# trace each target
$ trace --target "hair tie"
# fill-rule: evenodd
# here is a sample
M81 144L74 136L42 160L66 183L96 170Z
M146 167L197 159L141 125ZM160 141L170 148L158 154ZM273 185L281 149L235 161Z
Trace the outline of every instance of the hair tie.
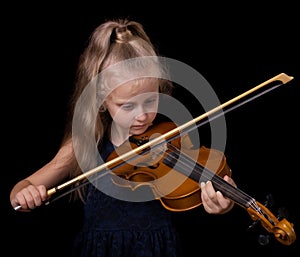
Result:
M116 28L115 32L115 36L116 36L115 42L120 43L125 43L129 41L130 41L130 40L132 36L132 34L130 30L128 30L127 26L122 26L124 27L120 27Z

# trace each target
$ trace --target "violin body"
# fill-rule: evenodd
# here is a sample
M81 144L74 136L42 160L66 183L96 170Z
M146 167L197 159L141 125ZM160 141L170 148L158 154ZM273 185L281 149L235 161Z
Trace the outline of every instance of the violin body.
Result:
M120 186L124 186L131 187L134 191L137 187L144 186L150 186L156 199L160 200L163 206L167 209L173 211L184 211L195 208L202 204L201 195L200 181L206 181L211 178L212 174L206 179L197 176L193 178L193 165L200 164L208 169L216 175L223 177L227 175L231 176L231 171L226 162L226 158L222 152L202 146L198 149L193 149L193 145L188 136L184 136L167 142L162 142L162 146L160 146L156 149L148 149L148 153L140 153L135 156L134 160L128 161L112 171L119 177L123 178L128 181L135 182L130 184L114 182ZM171 122L165 122L152 126L142 135L132 137L121 145L108 157L108 161L127 152L140 145L173 129L176 125ZM166 164L164 160L173 152L172 147L175 147L180 153L193 159L194 161L189 169L185 171L180 171L176 170L176 163L181 158L173 158L174 162L170 165Z

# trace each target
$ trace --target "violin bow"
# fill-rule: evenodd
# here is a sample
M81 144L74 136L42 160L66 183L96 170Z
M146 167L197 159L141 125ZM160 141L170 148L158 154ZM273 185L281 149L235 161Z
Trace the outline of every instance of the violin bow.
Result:
M218 106L203 114L171 130L166 133L155 138L119 156L84 173L64 183L52 188L47 191L49 197L50 196L57 192L61 190L85 179L99 172L104 170L108 171L113 167L121 162L127 161L137 157L142 152L154 147L159 146L163 143L168 142L172 139L172 140L182 132L190 131L187 129L203 120L204 119L219 111L220 111L236 102L260 89L269 84L278 81L282 83L277 84L269 89L245 101L239 105L244 104L269 91L282 85L287 83L294 78L284 73L281 73L268 80L239 95ZM236 106L226 111L227 112L237 107ZM223 112L215 117L225 114ZM195 126L192 128L195 129Z

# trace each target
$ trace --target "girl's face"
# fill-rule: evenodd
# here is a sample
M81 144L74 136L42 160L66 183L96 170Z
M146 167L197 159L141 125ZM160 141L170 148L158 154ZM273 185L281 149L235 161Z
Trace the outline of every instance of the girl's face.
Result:
M112 135L116 135L124 140L129 136L134 135L139 135L144 133L152 123L155 118L156 117L159 99L159 90L158 83L150 79L146 79L139 83L127 83L119 86L110 93L105 102L106 107L110 114L113 120L112 129Z

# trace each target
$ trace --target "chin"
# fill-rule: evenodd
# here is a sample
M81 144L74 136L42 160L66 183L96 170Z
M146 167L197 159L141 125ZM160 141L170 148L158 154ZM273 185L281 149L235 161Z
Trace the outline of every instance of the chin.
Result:
M140 135L146 132L148 128L149 127L146 127L142 128L133 128L129 131L132 132L129 134L134 135Z

